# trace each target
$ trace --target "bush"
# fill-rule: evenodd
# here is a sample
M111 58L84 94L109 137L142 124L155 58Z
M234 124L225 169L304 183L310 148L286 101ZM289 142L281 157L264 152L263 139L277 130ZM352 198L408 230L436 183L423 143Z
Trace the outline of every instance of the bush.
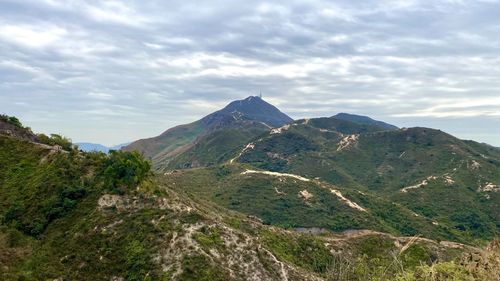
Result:
M10 116L2 114L0 116L0 120L8 123L17 127L22 128L23 128L23 126L19 119L13 116Z
M105 183L107 188L118 193L124 193L126 189L134 188L146 178L150 173L150 163L142 158L140 154L136 152L115 151L111 151L107 161L105 161L105 167L103 173Z
M128 270L127 269L128 275L128 280L151 280L146 278L149 276L147 270L148 266L149 256L147 251L143 244L136 240L132 240L126 247L126 262Z
M228 280L223 271L222 271L215 265L210 262L206 257L199 255L193 256L185 256L182 261L182 267L183 271L180 277L180 280L193 281L207 281Z
M41 143L53 146L58 145L62 147L62 149L69 151L72 150L73 146L71 139L65 137L58 134L51 134L50 137L44 134L37 134L38 138Z

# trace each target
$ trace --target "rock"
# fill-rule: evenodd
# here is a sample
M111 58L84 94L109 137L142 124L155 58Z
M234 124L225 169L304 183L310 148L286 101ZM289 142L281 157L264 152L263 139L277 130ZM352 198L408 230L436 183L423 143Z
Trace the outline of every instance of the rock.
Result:
M307 190L303 190L299 192L298 196L306 200L308 200L313 197L313 194L311 193Z
M103 209L110 208L118 208L123 206L123 200L121 196L117 195L105 194L99 198L98 203L99 208Z

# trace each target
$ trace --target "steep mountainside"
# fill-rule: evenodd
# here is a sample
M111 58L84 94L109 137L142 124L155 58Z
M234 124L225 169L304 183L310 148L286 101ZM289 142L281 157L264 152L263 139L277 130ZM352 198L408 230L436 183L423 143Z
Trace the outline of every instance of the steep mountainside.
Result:
M110 155L82 152L75 149L66 150L10 135L0 134L0 265L0 280L335 280L417 280L432 270L434 276L452 276L466 280L493 280L499 266L497 246L483 250L451 242L439 242L416 237L398 237L374 231L352 231L340 234L326 233L320 229L304 229L296 232L265 225L256 218L243 215L188 195L179 187L184 179L179 172L156 177L147 172L148 164L133 153L115 152ZM224 177L231 171L217 170L214 177ZM199 187L201 178L193 177L192 182ZM323 233L318 235L299 232Z
M500 229L500 152L492 147L471 141L463 141L441 131L427 128L399 128L364 116L341 113L329 118L302 119L276 128L269 128L259 123L243 123L233 115L242 103L263 102L254 96L243 101L234 102L224 109L187 126L199 125L201 121L212 124L221 124L220 120L239 120L219 125L220 129L194 137L197 141L190 141L169 158L153 158L153 164L163 171L211 166L215 168L182 171L175 175L182 183L178 187L228 208L259 217L267 223L288 227L318 227L336 231L352 229L374 229L399 235L423 235L430 238L481 244L497 235ZM306 180L291 179L287 181L283 173L301 177ZM193 184L192 179L198 179L201 185ZM245 174L245 170L258 172ZM169 145L177 144L174 140Z
M231 146L226 146L224 150L230 150L241 145L259 134L268 130L273 127L278 127L293 121L290 117L281 112L275 107L258 97L251 96L243 100L235 101L231 103L224 108L190 124L182 125L172 128L163 133L159 136L153 138L136 141L122 149L126 151L138 151L146 158L152 161L154 167L158 169L162 169L169 165L172 160L179 155L188 152L183 158L187 160L192 160L188 163L180 163L181 166L194 167L217 161L219 157L219 154L215 159L207 155L203 155L198 159L193 159L192 155L197 154L196 149L196 145L206 137L209 141L213 141L214 137L212 133L223 130L229 130L230 134L236 130L245 132L231 136Z

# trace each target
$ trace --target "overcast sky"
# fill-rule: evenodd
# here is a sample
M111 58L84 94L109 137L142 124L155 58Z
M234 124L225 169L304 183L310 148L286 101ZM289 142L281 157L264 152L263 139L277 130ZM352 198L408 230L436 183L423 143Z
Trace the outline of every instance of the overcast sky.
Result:
M371 1L217 1L157 1L0 0L0 112L15 115L38 132L61 133L77 141L89 141L110 145L156 135L172 126L193 121L222 107L229 102L262 92L266 100L294 118L328 116L341 112L362 114L401 126L424 126L438 128L462 138L500 145L500 2L495 0Z

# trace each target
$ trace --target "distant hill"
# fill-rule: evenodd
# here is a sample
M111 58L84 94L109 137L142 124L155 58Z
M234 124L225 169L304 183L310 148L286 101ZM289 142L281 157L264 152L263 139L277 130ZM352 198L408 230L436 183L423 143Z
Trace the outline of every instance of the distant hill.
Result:
M282 126L294 120L259 97L251 96L245 99L232 102L222 109L206 116L199 120L189 124L182 125L169 129L157 137L135 141L122 149L129 151L138 150L143 156L151 161L156 169L166 168L178 156L183 154L187 162L178 164L185 167L192 167L201 166L218 161L220 156L246 143L254 137L275 127ZM220 152L200 154L198 144L204 140L213 144L219 143L225 145L219 146ZM228 133L219 133L224 130ZM217 135L212 135L217 132Z
M332 117L334 118L349 121L359 124L366 125L373 125L381 127L387 130L397 130L398 128L399 127L384 122L375 120L367 116L358 115L346 113L339 113Z
M100 144L94 143L83 142L79 142L74 144L78 145L79 149L86 152L90 152L95 151L100 152L107 153L111 150L119 150L131 143L125 143L110 147L105 146Z
M86 152L93 152L91 151L99 152L109 153L109 148L103 145L94 143L79 142L74 144L78 145L79 149Z
M178 154L166 164L158 165L162 169L172 169L208 166L229 161L234 157L234 152L238 153L238 142L240 145L249 145L252 138L260 138L270 133L275 133L287 130L291 124L286 124L281 127L273 128L266 128L252 131L251 128L255 129L255 127L227 129L217 131L199 139L195 145L191 148ZM299 120L299 122L307 122L311 121L319 127L324 128L346 134L374 132L388 130L383 122L372 120L374 122L362 122L356 123L332 117L330 118L320 118L304 120ZM291 142L291 146L297 145ZM292 125L298 125L293 122Z
M130 144L132 142L128 142L120 144L110 147L108 148L111 150L120 150Z

